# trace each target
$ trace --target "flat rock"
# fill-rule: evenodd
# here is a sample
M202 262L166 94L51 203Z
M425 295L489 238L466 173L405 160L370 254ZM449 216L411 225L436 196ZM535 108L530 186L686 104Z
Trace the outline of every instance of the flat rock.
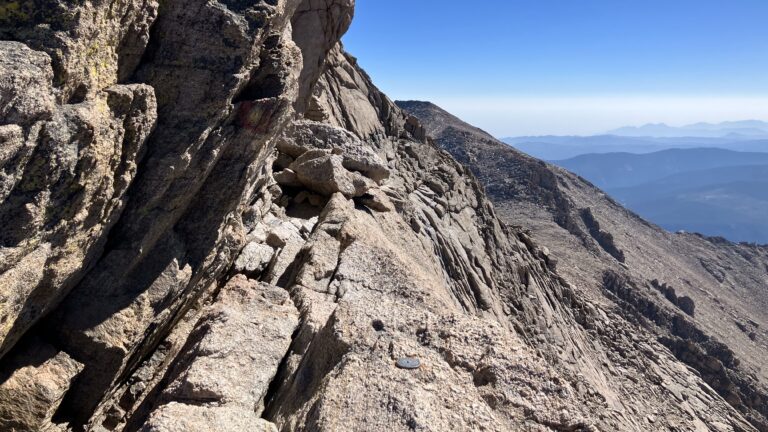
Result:
M225 432L278 432L277 426L259 417L251 410L242 408L222 407L209 407L172 402L156 410L140 430L142 432L204 432L208 431Z
M237 407L260 411L267 389L290 345L292 335L298 324L298 312L284 289L248 279L244 276L238 275L228 282L219 295L218 299L201 317L187 344L188 348L182 352L174 373L176 377L165 391L164 400L195 401L202 404L215 403L219 406Z

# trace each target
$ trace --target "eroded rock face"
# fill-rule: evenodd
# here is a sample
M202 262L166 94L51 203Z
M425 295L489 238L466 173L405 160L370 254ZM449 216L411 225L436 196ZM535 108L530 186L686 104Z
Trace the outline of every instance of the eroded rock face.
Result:
M2 173L2 236L0 390L2 426L11 430L137 431L242 430L602 430L695 429L754 430L739 413L641 328L584 296L555 272L555 258L527 234L502 224L479 183L461 164L427 140L425 129L382 94L337 42L352 18L352 0L138 1L51 2L46 0L0 9L0 33L18 42L0 42L0 125ZM418 369L399 369L396 362L406 357L419 359Z
M204 311L166 379L168 384L159 397L157 406L142 430L152 431L173 430L252 430L276 430L275 426L260 418L266 393L291 342L292 335L297 326L299 313L284 289L248 279L241 274L229 281L219 294L212 306Z
M0 338L0 354L6 353L24 332L62 300L93 263L104 247L107 234L120 215L127 201L126 192L137 171L137 165L156 118L156 105L153 88L142 84L112 85L94 93L90 99L77 104L57 105L52 82L54 78L50 56L18 42L0 42L0 99L3 105L0 132L2 143L2 173L0 177L0 241L2 245L0 267Z
M682 362L692 368L729 403L738 409L760 430L767 430L766 375L760 359L765 357L765 344L760 342L766 307L766 248L758 245L733 244L723 239L708 239L697 235L668 233L644 221L577 176L561 169L531 158L427 102L410 101L397 103L421 119L438 144L470 167L484 183L503 220L531 231L526 241L531 249L540 249L537 244L548 244L547 261L557 260L557 270L581 291L583 296L605 304L650 332Z
M115 380L152 352L176 321L228 268L245 241L241 231L240 206L260 184L262 163L271 150L267 143L280 132L298 95L302 55L293 40L290 22L301 1L212 2L156 2L130 1L13 3L2 17L2 33L23 43L3 43L3 68L17 72L2 75L3 129L11 145L4 147L3 202L0 217L3 221L2 355L41 317L48 316L36 331L50 335L53 344L85 366L72 384L59 411L63 420L85 423Z

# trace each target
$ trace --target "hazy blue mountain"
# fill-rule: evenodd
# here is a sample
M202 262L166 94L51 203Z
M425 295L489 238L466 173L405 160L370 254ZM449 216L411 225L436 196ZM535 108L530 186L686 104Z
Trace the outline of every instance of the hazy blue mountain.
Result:
M726 122L716 124L706 123L699 123L678 127L669 126L663 123L649 124L638 127L624 127L608 132L613 135L636 137L724 137L735 138L739 137L750 138L768 138L768 123L757 120L748 120L744 121Z
M623 205L643 217L671 231L682 230L726 237L731 240L768 243L768 153L740 152L711 148L674 149L646 154L614 153L602 154L587 154L554 163L583 177L602 189Z
M697 148L693 149L673 149L644 154L621 153L587 154L564 160L553 162L583 177L599 187L608 191L618 188L634 186L671 176L675 174L723 167L768 165L768 153L740 152L714 148Z
M556 160L570 158L581 154L592 153L626 152L635 153L647 153L667 149L667 145L650 140L606 135L586 137L566 136L522 137L501 139L506 143L534 157L546 160ZM684 143L680 146L689 147L689 143Z
M509 137L501 139L506 143L531 156L549 161L567 159L583 154L598 153L609 153L622 152L639 154L656 152L673 148L684 149L705 147L726 149L738 151L763 152L768 152L768 139L754 140L746 140L742 138L727 137L721 138L692 137L664 138L645 137L641 138L610 135L599 135L586 137L574 136Z
M610 188L606 191L625 206L642 216L671 231L683 230L723 236L731 240L764 243L768 243L768 166L733 166L686 172L631 187L621 188Z
M708 186L735 183L754 183L768 181L768 165L742 165L740 166L730 166L683 172L635 186L610 188L610 190L624 197L631 195L637 199L651 199L660 195L657 190L663 190L663 192L676 194L684 191Z
M729 240L768 243L768 138L759 138L758 132L768 128L766 123L758 121L746 121L717 124L700 123L676 129L666 125L647 125L641 128L624 128L613 133L635 133L639 136L601 135L588 137L568 136L550 136L505 138L504 142L532 156L550 161L581 176L604 190L622 204L645 218L669 230L676 231L681 230L725 237ZM666 135L713 135L724 134L724 136L668 136L652 137L640 136L645 134Z

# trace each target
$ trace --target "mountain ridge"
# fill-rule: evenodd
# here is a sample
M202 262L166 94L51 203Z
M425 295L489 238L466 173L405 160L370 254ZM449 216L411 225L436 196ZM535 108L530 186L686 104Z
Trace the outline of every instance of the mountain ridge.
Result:
M678 138L623 137L611 135L599 135L590 137L570 136L532 137L503 138L502 141L532 156L549 161L567 159L581 155L593 153L598 154L621 152L640 154L651 153L671 149L712 148L721 148L726 150L763 153L768 152L768 140L717 138L698 138L694 137Z
M436 143L467 164L485 186L502 219L529 231L536 242L545 245L563 277L581 287L587 296L597 302L603 298L628 314L633 314L683 361L700 372L714 387L727 394L740 386L745 394L752 395L756 388L766 389L764 371L760 372L759 359L767 345L751 340L761 336L749 329L763 327L720 325L720 314L726 311L735 322L759 322L764 309L754 305L765 301L765 247L745 244L737 245L726 240L685 233L677 234L666 232L629 211L588 182L564 169L530 158L496 139L490 140L485 136L457 134L453 130L468 130L464 125L437 124L436 119L447 118L433 104L399 103L405 110L418 117L429 129L441 131L434 138ZM690 298L696 306L694 332L680 332L668 326L668 318L658 319L666 301L678 306L680 295ZM724 375L708 375L707 367L694 359L716 354L720 349L707 348L708 344L724 347L724 343L741 359L741 367L731 363ZM756 410L753 419L765 416L765 406L758 403L746 410ZM734 386L718 387L716 383L732 373ZM675 292L673 300L654 300L654 294ZM682 348L700 345L695 355ZM766 428L764 420L752 420L761 428ZM747 383L753 375L764 374L751 384ZM556 199L543 201L539 198L548 194ZM723 298L729 292L735 293L731 298Z
M768 209L768 196L761 193L766 187L765 177L768 166L768 154L739 152L713 148L695 149L674 149L640 155L625 153L588 154L553 163L580 175L603 189L630 209L671 231L685 230L726 237L736 241L768 243L768 237L763 216Z
M694 148L692 149L672 149L638 155L624 152L580 155L566 160L552 161L556 165L561 166L586 178L601 188L614 188L631 186L682 172L732 166L763 166L768 165L768 153L735 152L730 150L715 148Z
M721 300L727 311L713 312L711 302L666 273L649 282L621 270L635 266L637 257L598 205L573 208L575 193L593 199L594 189L574 180L572 192L562 189L561 178L574 178L517 152L508 169L473 175L473 148L454 158L427 135L443 129L406 113L381 92L339 42L355 14L353 0L255 0L250 2L194 0L96 0L88 2L54 1L23 3L0 14L0 44L0 134L3 141L0 218L0 429L12 431L103 432L418 430L646 431L650 428L750 432L765 427L763 374L744 353L762 354L741 339L766 340L761 298L738 302L761 272L733 273L745 261L764 262L766 251L722 243L723 259L701 263L708 275L684 274L710 291L710 278L721 278L736 295ZM559 240L578 239L574 251L601 265L598 290L522 227L504 221L485 191L560 211L547 216L569 229ZM699 321L733 312L743 329L726 346ZM456 138L476 137L489 146L499 142L458 122L448 131ZM508 190L503 171L517 176L519 188ZM703 248L716 244L691 235L689 243Z
M726 137L730 136L737 137L758 137L765 138L768 134L768 122L756 120L745 120L743 121L727 121L715 124L711 123L701 122L677 127L668 125L664 123L652 123L636 127L624 127L612 130L607 133L620 136L655 137Z

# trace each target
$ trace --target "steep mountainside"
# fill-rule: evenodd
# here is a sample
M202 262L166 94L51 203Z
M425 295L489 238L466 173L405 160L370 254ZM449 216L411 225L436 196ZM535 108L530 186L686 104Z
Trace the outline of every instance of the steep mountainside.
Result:
M398 102L399 106L419 118L436 143L447 150L476 174L493 201L503 221L530 231L533 241L549 248L550 260L557 261L557 272L576 285L575 291L608 309L617 311L649 332L681 361L692 368L727 401L747 416L759 430L768 430L768 370L763 366L768 350L768 248L688 234L672 234L644 221L619 205L585 180L565 170L528 157L428 102Z
M651 429L753 431L761 418L730 400L744 392L719 396L696 371L685 366L649 332L640 331L633 315L595 303L557 274L550 254L521 230L503 225L479 183L463 166L426 139L424 128L382 94L338 43L353 14L353 0L143 0L37 1L0 5L0 54L1 230L0 297L0 431L242 431L647 430ZM629 299L642 288L616 274L609 285Z

